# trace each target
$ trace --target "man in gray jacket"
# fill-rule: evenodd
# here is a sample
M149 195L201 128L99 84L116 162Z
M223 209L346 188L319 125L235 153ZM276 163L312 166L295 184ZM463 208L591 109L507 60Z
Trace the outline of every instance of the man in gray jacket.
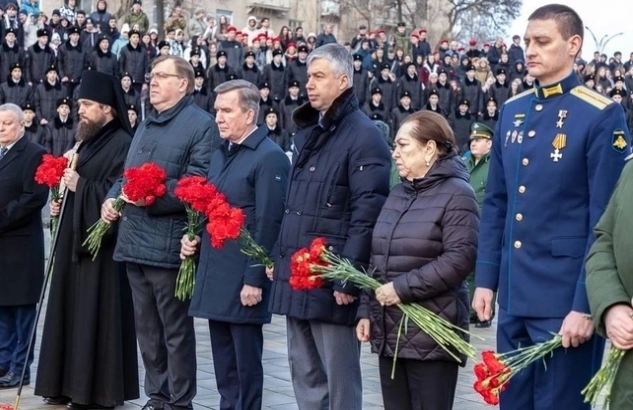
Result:
M116 261L127 263L127 270L133 297L138 341L146 371L144 389L149 400L142 410L171 410L190 409L196 392L196 361L193 319L188 316L189 302L176 299L174 295L179 266L180 240L188 218L184 206L174 195L174 189L178 180L185 175L207 176L214 137L219 140L219 133L213 117L196 106L191 95L194 87L194 73L190 64L184 59L174 56L162 56L153 61L150 76L150 102L154 109L136 131L125 165L125 170L149 162L155 163L166 170L168 193L149 206L142 201L134 203L129 201L120 215L113 209L114 198L121 194L122 178L115 183L102 207L102 219L113 224L121 215L114 257Z

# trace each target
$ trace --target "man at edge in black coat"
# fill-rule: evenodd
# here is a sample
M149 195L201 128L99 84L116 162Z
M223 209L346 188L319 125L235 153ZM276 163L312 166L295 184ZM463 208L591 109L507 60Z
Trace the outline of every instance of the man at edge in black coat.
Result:
M43 282L44 262L44 241L41 212L48 199L48 187L35 183L34 174L45 153L44 149L24 138L24 115L17 105L9 103L0 105L0 176L0 278L0 341L4 348L0 352L0 389L18 386L22 371L26 365L25 386L30 383L30 366L33 360L33 350L27 352L29 336L36 317L36 307Z

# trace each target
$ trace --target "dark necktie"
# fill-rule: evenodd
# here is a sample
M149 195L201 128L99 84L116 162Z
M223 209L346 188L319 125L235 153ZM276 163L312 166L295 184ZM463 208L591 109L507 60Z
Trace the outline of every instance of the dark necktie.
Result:
M0 160L7 154L8 150L8 148L4 147L2 148L0 148Z

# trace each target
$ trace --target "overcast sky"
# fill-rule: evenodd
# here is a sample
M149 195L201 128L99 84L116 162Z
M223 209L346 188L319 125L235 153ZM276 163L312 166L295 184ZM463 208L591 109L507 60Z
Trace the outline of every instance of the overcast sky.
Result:
M584 24L590 28L599 40L606 35L610 36L623 31L623 35L613 38L607 45L604 51L608 56L612 56L615 51L622 51L624 61L628 60L630 54L633 50L633 26L631 22L631 0L523 0L523 7L520 15L508 31L509 39L515 34L523 36L527 25L527 18L537 8L545 4L554 3L565 4L574 8L583 20ZM591 58L596 46L591 34L585 30L585 38L582 56L586 59Z

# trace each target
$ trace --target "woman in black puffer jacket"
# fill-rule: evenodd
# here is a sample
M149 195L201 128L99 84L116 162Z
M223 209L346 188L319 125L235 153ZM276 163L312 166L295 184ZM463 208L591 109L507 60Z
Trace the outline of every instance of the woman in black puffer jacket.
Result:
M408 328L401 333L398 347L395 377L391 378L392 363L402 313L395 305L399 303L418 303L459 327L467 329L469 321L469 301L465 279L475 266L479 221L479 212L474 192L468 182L469 176L466 166L455 151L455 141L448 123L442 116L429 111L420 111L408 117L399 130L395 140L396 146L393 154L402 182L392 190L378 218L373 234L370 273L384 284L374 292L363 293L358 314L359 322L357 328L359 341L371 341L372 351L378 354L383 399L386 410L452 410L459 364L411 321L406 321ZM462 357L462 367L466 360Z

